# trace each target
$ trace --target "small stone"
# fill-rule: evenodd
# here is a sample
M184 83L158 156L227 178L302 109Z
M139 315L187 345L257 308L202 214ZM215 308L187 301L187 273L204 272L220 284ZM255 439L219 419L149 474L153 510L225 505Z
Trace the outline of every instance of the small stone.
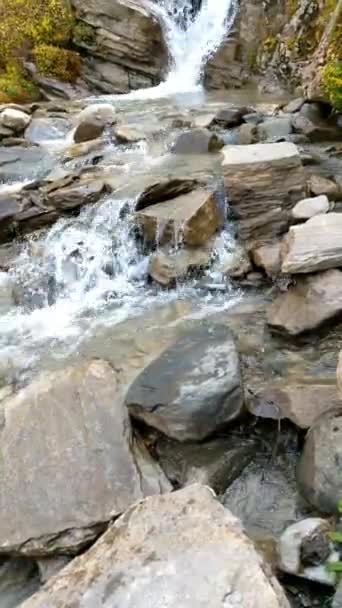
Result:
M146 135L138 130L127 126L119 126L114 126L113 133L119 143L126 144L133 144L146 139Z
M279 559L278 564L279 568L285 572L294 575L323 584L334 585L336 579L336 575L329 572L326 567L327 561L337 561L332 551L330 541L328 534L331 530L331 525L327 520L312 517L300 521L289 526L281 536L277 547Z
M19 110L7 108L0 114L0 123L3 127L7 127L17 133L24 131L29 124L31 119L31 116Z
M93 152L100 150L103 146L102 140L98 138L93 140L86 141L78 144L73 144L67 148L64 152L63 156L65 161L73 160L73 159L81 157Z
M268 141L277 139L285 137L292 132L292 126L290 118L272 118L267 120L258 126L258 134L260 139L264 141L268 140Z
M326 195L322 195L316 197L303 199L303 200L298 202L292 210L292 215L295 220L307 220L314 216L324 214L328 212L330 207L328 199Z
M41 558L37 560L37 563L39 571L39 575L41 584L45 584L50 578L54 576L62 570L72 559L68 556L59 556L53 557Z
M163 286L171 286L175 281L183 279L192 271L199 271L208 266L210 258L210 251L203 248L184 248L172 253L167 253L160 250L153 254L150 258L148 272L151 277L157 282Z
M241 145L247 145L255 143L258 141L258 133L257 129L255 125L251 123L243 123L239 128L239 139L238 143Z

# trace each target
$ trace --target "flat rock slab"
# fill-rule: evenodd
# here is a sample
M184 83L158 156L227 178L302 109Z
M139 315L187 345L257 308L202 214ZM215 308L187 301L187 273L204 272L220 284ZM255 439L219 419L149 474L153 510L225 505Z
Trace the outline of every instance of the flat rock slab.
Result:
M325 323L333 320L342 313L342 272L338 270L331 270L309 276L302 279L285 293L279 295L269 307L267 313L267 321L270 327L276 330L295 336L307 331L313 330Z
M132 416L140 419L171 437L181 441L203 439L225 424L237 418L241 412L243 403L239 361L234 339L229 330L224 325L201 325L178 339L171 347L167 349L140 374L131 386L126 396L126 403Z
M142 229L146 242L163 244L167 242L182 241L191 246L199 246L205 243L217 230L224 223L224 206L218 193L201 188L188 193L145 208L135 214L137 223Z
M0 552L5 553L14 552L37 556L59 552L63 554L77 552L99 534L109 520L121 513L132 504L149 494L169 489L170 485L157 465L153 463L143 447L133 440L127 411L118 390L114 372L108 363L99 360L53 373L46 373L16 395L4 402L1 410L0 451L1 457L0 480Z
M330 213L326 215L319 215L312 218L304 224L296 226L292 226L289 231L286 244L286 252L282 264L282 272L291 274L302 273L308 273L342 266L342 214L334 213Z
M219 503L210 489L199 485L194 485L164 497L147 499L124 514L87 553L76 559L38 593L22 604L22 608L58 608L63 605L75 608L107 608L111 607L130 608L250 608L289 608L289 604L282 589L270 569L244 533L239 520Z
M289 225L292 207L305 196L305 176L298 149L294 144L285 142L270 144L254 144L242 146L225 146L222 151L223 158L222 167L226 189L230 205L238 221L239 236L244 240L271 238L285 231Z

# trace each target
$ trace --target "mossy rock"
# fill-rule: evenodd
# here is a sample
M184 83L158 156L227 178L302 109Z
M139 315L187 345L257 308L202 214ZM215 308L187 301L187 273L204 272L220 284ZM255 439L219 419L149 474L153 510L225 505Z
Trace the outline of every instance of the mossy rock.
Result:
M80 74L81 67L80 56L76 52L49 45L42 44L33 49L33 57L38 71L40 75L56 78L63 81L70 82L74 82Z

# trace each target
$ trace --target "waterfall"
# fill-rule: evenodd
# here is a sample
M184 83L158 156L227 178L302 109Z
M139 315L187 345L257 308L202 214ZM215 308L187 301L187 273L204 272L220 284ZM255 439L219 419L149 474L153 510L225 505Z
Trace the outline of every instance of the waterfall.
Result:
M156 92L167 94L190 91L195 89L200 85L203 75L204 67L210 58L229 35L233 27L238 7L238 0L202 0L201 4L197 11L193 9L193 1L189 0L160 0L156 5L154 0L153 9L161 24L169 54L170 62L169 72L164 83L156 88Z

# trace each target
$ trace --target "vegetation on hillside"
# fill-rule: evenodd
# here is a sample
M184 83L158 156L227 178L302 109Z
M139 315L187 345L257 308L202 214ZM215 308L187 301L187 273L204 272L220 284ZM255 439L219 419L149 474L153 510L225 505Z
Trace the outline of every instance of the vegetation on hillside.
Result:
M25 102L36 98L38 93L36 87L26 79L23 63L28 59L33 59L42 75L54 77L68 81L73 80L78 76L80 67L78 54L62 47L68 47L71 41L74 25L74 18L68 0L0 0L0 101L12 100Z

